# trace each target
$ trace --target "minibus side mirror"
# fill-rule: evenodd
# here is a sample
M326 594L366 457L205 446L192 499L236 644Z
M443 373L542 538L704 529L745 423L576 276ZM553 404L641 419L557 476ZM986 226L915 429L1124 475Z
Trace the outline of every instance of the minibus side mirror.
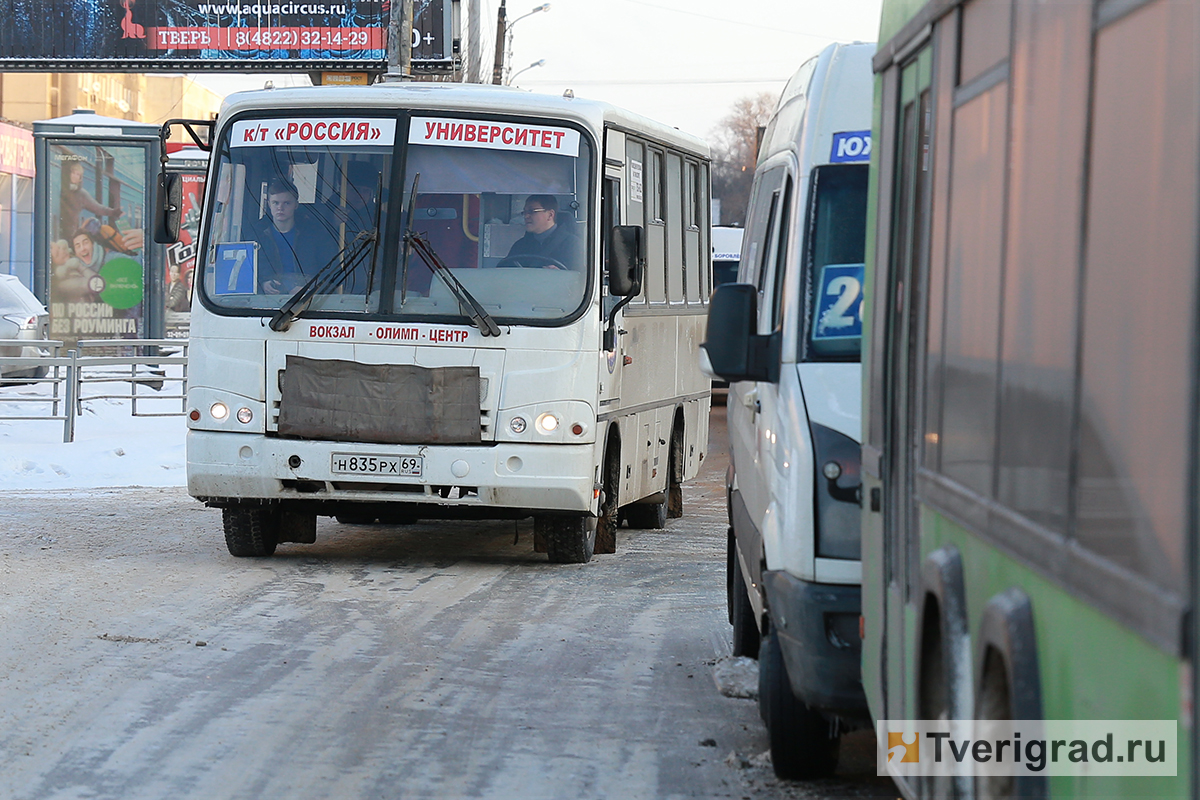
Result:
M614 226L611 230L608 252L608 285L610 295L616 297L632 297L638 295L641 291L644 269L644 256L642 244L642 228L638 226Z
M707 331L707 340L701 346L705 350L712 373L718 377L731 383L741 381L764 381L773 383L778 381L781 337L779 332L763 335L757 334L757 288L750 284L723 284L714 291L709 304Z
M159 172L155 195L154 241L161 244L172 244L178 242L181 223L182 195L182 177L179 173Z

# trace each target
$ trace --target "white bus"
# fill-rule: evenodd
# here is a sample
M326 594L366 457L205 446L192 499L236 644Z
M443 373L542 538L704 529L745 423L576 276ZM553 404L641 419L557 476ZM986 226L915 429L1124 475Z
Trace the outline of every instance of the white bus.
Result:
M367 87L272 90L231 96L215 124L191 331L187 470L189 494L223 511L225 541L234 556L269 556L279 542L315 542L317 515L333 515L343 523L402 522L434 517L534 518L535 546L555 562L587 562L594 552L615 552L617 525L657 529L682 512L681 482L695 475L707 449L709 381L696 367L711 285L708 148L701 140L603 103L488 86L387 83ZM169 239L175 221L162 210L159 236ZM175 188L165 179L161 210Z

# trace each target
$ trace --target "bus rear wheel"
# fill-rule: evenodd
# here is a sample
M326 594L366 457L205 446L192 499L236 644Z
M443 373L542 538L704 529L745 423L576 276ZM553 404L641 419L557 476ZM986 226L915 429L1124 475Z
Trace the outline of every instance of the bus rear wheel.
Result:
M620 476L619 449L614 446L606 456L602 493L596 532L594 552L598 554L611 554L616 552L617 530L620 524L620 515L618 503L618 488Z
M665 498L657 502L631 504L622 511L631 528L638 529L661 529L665 527L667 518L667 502Z
M535 535L542 536L546 544L548 559L551 563L587 563L591 558L595 550L597 527L597 519L589 515L547 515L535 517Z
M793 694L776 633L769 627L759 652L759 703L760 713L768 730L772 764L776 776L785 779L809 779L829 776L836 770L839 752L839 740L830 722L819 713L805 704Z
M374 523L377 517L362 513L343 513L335 515L335 519L339 524L348 525L369 525Z
M683 440L682 428L677 426L673 434L668 463L667 517L673 519L682 518L684 509L682 486Z
M256 506L238 505L222 509L225 539L229 553L236 557L263 557L272 555L276 548L279 536L279 509L272 506Z

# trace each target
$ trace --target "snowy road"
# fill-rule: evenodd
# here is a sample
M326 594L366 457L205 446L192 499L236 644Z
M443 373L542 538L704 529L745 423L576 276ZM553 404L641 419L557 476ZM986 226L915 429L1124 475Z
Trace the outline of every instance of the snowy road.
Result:
M723 409L716 409L712 458L686 494L687 514L663 531L621 530L617 555L599 556L587 565L551 565L532 549L531 523L445 523L352 527L321 518L316 545L282 545L271 560L233 559L224 551L219 512L203 508L178 488L7 493L0 514L0 766L0 798L546 798L809 797L894 792L874 777L869 740L847 742L840 779L807 785L776 782L761 755L767 746L754 701L722 696L713 675L730 651L724 604Z

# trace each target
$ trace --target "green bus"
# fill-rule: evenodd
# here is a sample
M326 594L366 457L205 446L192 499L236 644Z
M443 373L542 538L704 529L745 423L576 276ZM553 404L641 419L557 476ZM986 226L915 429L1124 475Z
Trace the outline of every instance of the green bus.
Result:
M873 719L1178 720L1178 771L1174 778L1070 776L897 781L905 796L1196 797L1194 670L1200 416L1200 315L1198 269L1200 210L1200 4L1175 0L884 0L877 55L864 320L862 674Z

